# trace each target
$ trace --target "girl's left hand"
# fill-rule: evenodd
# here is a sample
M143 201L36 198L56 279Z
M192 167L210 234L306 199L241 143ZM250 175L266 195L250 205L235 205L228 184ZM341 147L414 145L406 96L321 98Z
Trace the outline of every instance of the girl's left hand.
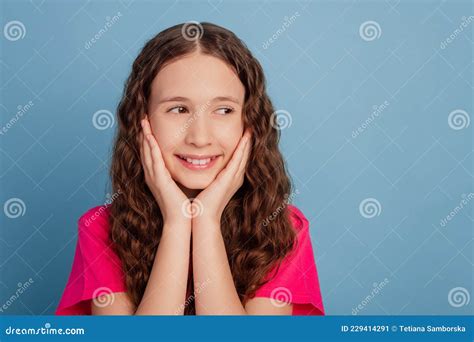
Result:
M221 215L227 204L238 189L242 186L244 179L246 167L251 147L251 135L248 129L240 140L239 143L226 167L217 175L216 179L193 200L197 209L198 214L192 219L200 219L204 218L213 220L220 223Z

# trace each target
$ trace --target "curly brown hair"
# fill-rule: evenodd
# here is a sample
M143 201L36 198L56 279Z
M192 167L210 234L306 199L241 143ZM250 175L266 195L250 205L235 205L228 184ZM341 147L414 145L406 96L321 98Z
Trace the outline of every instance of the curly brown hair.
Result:
M245 88L243 115L244 127L252 130L252 146L243 184L226 206L221 219L222 232L235 287L243 304L252 297L257 289L268 281L271 269L277 270L282 260L294 247L296 236L286 209L270 221L266 220L275 210L285 204L291 189L291 182L286 170L284 161L278 147L280 132L273 119L274 108L266 92L264 74L261 66L241 40L229 30L210 23L178 24L165 30L147 42L133 64L132 71L126 82L123 96L117 109L118 129L114 143L110 173L113 193L122 190L123 194L115 199L109 206L109 236L114 245L114 250L122 262L128 296L134 305L138 306L143 296L151 271L155 255L162 234L163 220L159 206L145 182L139 151L140 120L146 116L152 80L165 65L183 56L196 51L219 58L232 67ZM189 304L185 308L185 314L195 314L193 295ZM188 290L193 293L193 278L191 273L188 279Z

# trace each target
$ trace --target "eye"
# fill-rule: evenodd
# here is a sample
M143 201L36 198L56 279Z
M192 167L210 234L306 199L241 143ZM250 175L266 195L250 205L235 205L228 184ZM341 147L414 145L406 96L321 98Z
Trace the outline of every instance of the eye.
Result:
M234 110L233 108L227 107L221 107L223 108L219 108L216 112L221 115L226 115L231 114Z
M187 112L187 108L183 106L176 106L171 108L166 112L171 112L177 114L183 114Z

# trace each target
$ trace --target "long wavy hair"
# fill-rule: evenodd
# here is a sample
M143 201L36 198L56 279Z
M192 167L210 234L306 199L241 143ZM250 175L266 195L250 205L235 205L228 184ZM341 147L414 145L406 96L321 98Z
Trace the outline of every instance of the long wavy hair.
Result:
M140 120L146 116L152 80L165 65L183 56L196 51L219 58L232 67L245 88L243 115L244 128L252 127L252 148L245 173L244 183L231 199L222 214L221 225L227 255L236 289L243 304L254 295L256 290L271 279L284 257L293 250L296 239L296 233L291 224L288 210L283 210L277 215L271 215L286 206L291 189L291 183L278 145L280 133L272 104L266 92L264 74L261 66L241 40L229 30L210 23L186 23L171 27L163 31L147 42L133 64L132 71L125 84L124 93L117 110L118 129L114 143L110 173L113 193L121 192L109 206L109 236L122 263L128 296L136 308L142 299L151 271L155 255L162 234L163 218L158 205L145 181L139 150ZM191 271L188 280L188 293L192 294L186 302L184 314L195 314L193 279Z

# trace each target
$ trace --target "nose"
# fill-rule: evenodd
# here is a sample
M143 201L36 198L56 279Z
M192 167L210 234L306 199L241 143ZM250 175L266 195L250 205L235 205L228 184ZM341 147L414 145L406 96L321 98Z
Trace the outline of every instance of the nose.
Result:
M185 140L185 144L193 145L198 148L207 146L212 144L212 132L211 125L208 114L203 111L196 111L189 120L186 131Z

